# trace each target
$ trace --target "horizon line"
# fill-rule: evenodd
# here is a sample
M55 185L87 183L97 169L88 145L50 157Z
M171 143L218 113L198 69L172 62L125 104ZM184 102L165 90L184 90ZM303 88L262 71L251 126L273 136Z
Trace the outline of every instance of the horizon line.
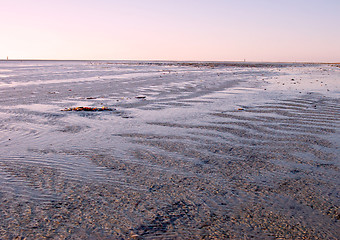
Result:
M234 60L147 60L143 59L145 60L117 59L66 59L0 59L1 62L14 61L126 61L147 62L197 62L208 63L210 62L219 63L269 63L294 64L292 63L301 64L340 64L340 62L324 62L302 61L256 61Z

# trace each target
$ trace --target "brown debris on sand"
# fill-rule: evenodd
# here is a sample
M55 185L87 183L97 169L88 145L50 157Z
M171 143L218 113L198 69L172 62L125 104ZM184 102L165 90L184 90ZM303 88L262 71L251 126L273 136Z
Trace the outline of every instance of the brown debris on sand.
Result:
M66 108L60 111L111 111L116 110L111 108L105 107L104 106L99 108L95 107L78 107L70 108Z

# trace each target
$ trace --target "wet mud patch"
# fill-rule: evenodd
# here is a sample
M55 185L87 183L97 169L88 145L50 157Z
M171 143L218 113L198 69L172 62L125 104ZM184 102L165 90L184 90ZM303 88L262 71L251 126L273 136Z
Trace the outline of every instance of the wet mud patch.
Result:
M266 202L261 199L255 202L245 204L241 204L234 210L234 214L230 218L230 222L234 229L238 229L237 236L246 238L277 239L336 239L339 233L337 224L332 221L325 219L320 223L319 219L324 217L295 200L282 196L271 199L271 203Z
M104 167L108 169L113 170L123 171L127 169L128 168L124 162L125 161L121 161L112 156L104 154L95 154L87 156L94 164L100 167Z
M275 190L277 193L284 194L290 196L300 202L300 204L304 205L312 209L316 209L320 211L323 215L328 216L335 220L340 220L340 203L338 195L340 189L336 184L332 184L327 182L321 178L311 178L304 176L303 178L287 179L280 182Z
M179 225L185 228L185 225L190 225L190 222L193 222L194 218L194 215L198 212L194 205L186 203L185 201L178 201L158 210L155 217L146 224L144 224L135 229L137 235L143 238L154 238L160 236L167 238L182 236L188 235L188 233L184 234L180 232L175 227Z
M67 126L66 126L58 130L59 132L68 133L78 133L84 131L89 128L91 128L87 126L73 125L69 125Z

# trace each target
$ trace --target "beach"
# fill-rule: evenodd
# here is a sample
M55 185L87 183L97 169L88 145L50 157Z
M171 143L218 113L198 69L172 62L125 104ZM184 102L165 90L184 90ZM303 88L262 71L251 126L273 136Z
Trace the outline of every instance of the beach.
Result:
M340 177L339 173L340 161L340 64L205 62L87 61L0 61L0 239L263 239L339 239L340 233ZM75 107L102 108L111 111L71 111Z

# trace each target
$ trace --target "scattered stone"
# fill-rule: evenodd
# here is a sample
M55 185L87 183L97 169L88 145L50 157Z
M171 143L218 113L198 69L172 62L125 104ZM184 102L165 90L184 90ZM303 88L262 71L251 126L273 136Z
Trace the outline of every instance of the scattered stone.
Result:
M133 239L135 239L139 238L139 235L138 234L135 234L131 235L132 240Z

